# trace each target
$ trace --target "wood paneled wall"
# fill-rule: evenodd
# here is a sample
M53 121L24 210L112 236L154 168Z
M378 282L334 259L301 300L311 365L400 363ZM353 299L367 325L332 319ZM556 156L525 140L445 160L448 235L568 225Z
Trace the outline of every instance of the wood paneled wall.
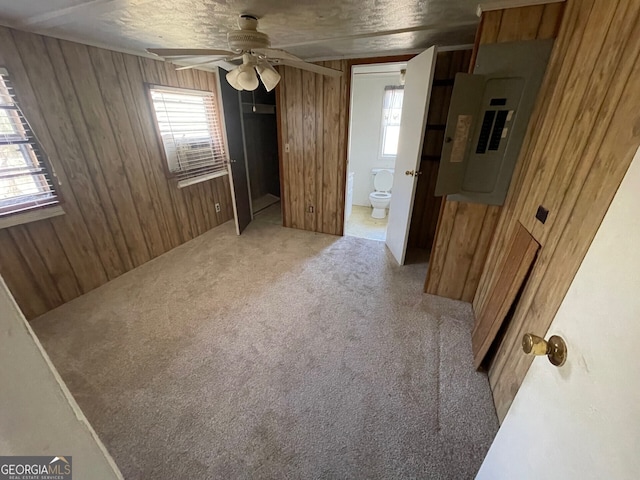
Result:
M326 61L319 64L345 72L341 78L333 78L289 67L280 67L281 80L278 91L281 160L280 169L282 192L283 220L284 226L325 233L339 235L343 234L347 148L347 129L349 100L350 67L348 61Z
M471 302L475 295L490 245L502 207L449 201L444 201L442 207L425 286L425 292ZM555 38L563 15L564 3L552 3L550 4L487 12L483 15L476 39L476 45L483 44L526 40ZM534 111L529 128L530 133L534 127L538 111ZM526 138L522 150L526 150ZM474 66L474 61L470 67L472 73Z
M444 139L444 132L456 73L468 71L472 50L459 50L441 52L437 54L434 78L429 107L421 160L419 169L422 173L418 178L409 232L408 247L431 249L433 244L442 198L435 196L435 189Z
M180 189L164 176L164 161L146 91L145 82L181 87L217 91L215 74L192 70L177 72L171 64L0 27L0 65L5 66L13 80L19 102L57 173L66 214L58 217L0 230L0 272L27 318L31 319L103 284L233 217L228 176ZM216 213L214 203L221 203L221 212Z
M505 248L520 222L542 247L489 371L489 376L499 417L504 417L533 359L521 353L520 339L527 331L544 337L591 243L640 142L640 57L640 8L632 2L622 1L567 0L562 24L539 96L538 103L508 196L500 217L473 304L476 312L482 312L495 287L500 266L504 262ZM550 210L545 225L534 218L539 204Z

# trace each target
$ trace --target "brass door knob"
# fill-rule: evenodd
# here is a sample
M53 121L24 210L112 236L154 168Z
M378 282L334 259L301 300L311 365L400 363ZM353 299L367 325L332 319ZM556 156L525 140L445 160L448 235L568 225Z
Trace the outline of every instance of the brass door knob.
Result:
M526 354L539 355L546 355L551 363L556 366L561 366L565 363L567 355L567 349L566 344L560 336L552 335L547 342L542 337L527 333L522 337L522 344L523 350Z
M413 176L414 175L414 171L412 170L407 170L406 172L405 170L405 175L409 176Z

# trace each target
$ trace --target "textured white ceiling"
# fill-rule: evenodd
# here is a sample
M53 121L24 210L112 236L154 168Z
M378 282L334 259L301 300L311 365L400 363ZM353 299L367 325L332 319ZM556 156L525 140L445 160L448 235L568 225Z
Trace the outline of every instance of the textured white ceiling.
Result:
M349 58L414 51L434 45L456 45L472 43L478 19L474 13L478 0L307 0L297 1L271 0L47 0L0 0L0 23L21 29L125 51L143 53L146 47L227 48L226 31L237 28L237 16L241 13L252 13L260 18L259 30L269 34L273 47L284 48L306 59L337 57Z

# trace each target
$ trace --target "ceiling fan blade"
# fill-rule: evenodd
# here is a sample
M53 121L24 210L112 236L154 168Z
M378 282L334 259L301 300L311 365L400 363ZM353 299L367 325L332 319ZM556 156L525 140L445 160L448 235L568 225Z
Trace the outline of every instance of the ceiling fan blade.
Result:
M228 57L219 59L211 58L205 61L194 63L189 65L177 66L176 71L186 70L199 67L205 65L214 64L223 68L227 71L237 67L238 65L232 63L232 61L243 57ZM177 61L185 61L181 59Z
M223 60L218 60L214 62L215 64L216 65L223 69L227 71L230 71L238 67L238 65L231 62L226 59L221 59Z
M162 49L150 48L146 50L150 53L163 57L193 56L235 56L238 54L227 50L211 49Z
M195 63L190 65L181 66L177 66L174 70L179 71L186 70L213 63L217 60L213 59L209 59L208 61Z
M289 66L300 69L309 71L323 75L334 77L339 77L343 75L342 71L326 67L303 61L295 61L280 59L275 59L272 63L279 64Z
M258 48L256 49L252 49L252 52L256 54L265 56L270 59L279 59L295 61L304 61L304 60L290 53L280 49L266 48Z

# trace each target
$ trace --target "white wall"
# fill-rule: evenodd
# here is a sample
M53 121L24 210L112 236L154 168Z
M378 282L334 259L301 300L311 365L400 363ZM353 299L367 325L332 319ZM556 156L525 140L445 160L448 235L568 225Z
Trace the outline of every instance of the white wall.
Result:
M379 158L379 154L382 118L382 110L384 91L385 86L399 84L399 73L385 74L375 74L354 74L352 90L351 118L349 159L348 172L355 172L354 181L353 204L357 205L370 206L369 195L374 189L371 173L372 168L394 168L396 158Z
M535 359L476 478L485 480L557 478L568 479L640 479L640 365L638 344L640 337L640 216L637 209L640 204L640 153L635 158L547 334L557 334L564 338L568 347L567 363L561 368L553 367L544 356Z
M4 282L0 276L0 455L31 455L72 456L73 478L99 480L123 479L120 472L84 416L56 371L13 299Z

